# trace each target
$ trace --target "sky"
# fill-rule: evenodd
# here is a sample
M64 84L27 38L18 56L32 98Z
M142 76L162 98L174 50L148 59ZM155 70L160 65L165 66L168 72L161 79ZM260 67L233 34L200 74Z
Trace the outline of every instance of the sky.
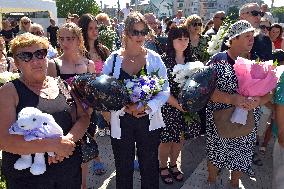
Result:
M99 6L101 5L100 2L101 1L103 2L103 6L104 8L104 4L109 5L111 8L111 6L115 6L116 8L117 4L117 0L97 0L96 1L99 5ZM284 6L284 0L275 0L274 3L274 4L276 7L283 6ZM120 7L123 8L125 7L126 2L130 2L130 0L119 0L120 4ZM264 2L268 4L270 7L271 3L271 0L264 0Z

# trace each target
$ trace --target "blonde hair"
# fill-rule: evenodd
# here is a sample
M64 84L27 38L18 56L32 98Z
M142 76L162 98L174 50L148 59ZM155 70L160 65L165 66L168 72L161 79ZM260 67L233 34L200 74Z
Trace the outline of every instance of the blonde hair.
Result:
M48 49L49 45L49 43L47 39L39 36L37 36L27 32L28 33L20 34L22 35L17 35L10 43L10 50L13 54L14 58L16 54L16 53L19 48L23 48L32 46L33 45L38 45L46 49Z
M201 17L196 14L192 14L194 15L189 16L186 20L184 24L184 25L187 29L189 26L190 25L194 22L199 21L201 22L202 21Z
M82 29L74 23L72 22L69 23L66 23L62 25L59 29L57 33L57 35L58 39L60 37L59 35L60 31L65 30L67 30L77 37L78 37L79 43L79 52L83 57L87 51L84 44L84 40L82 32ZM59 39L57 40L60 41Z
M38 29L43 32L44 32L44 30L42 26L42 25L36 23L32 23L34 24L31 24L29 31L32 31L34 29Z
M30 18L29 18L25 16L26 17L22 17L20 20L19 27L20 30L24 30L23 22L28 21L31 23L31 22Z
M105 13L100 13L95 17L98 23L101 24L105 22L106 20L110 25L110 20L109 16Z
M129 14L124 23L125 23L125 26L123 34L122 43L123 41L123 46L127 45L126 44L127 39L130 35L130 34L134 27L134 24L139 23L143 23L145 27L146 30L151 31L146 21L144 16L140 13L135 11Z

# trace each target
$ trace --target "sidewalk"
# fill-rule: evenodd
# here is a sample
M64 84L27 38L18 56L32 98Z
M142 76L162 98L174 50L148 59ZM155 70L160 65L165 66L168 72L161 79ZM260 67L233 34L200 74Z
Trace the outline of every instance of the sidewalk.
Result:
M160 179L160 189L207 189L206 181L207 177L207 172L205 150L205 137L200 137L194 140L186 141L181 154L178 159L178 165L181 169L184 174L185 182L178 183L176 181L174 185L165 185ZM105 163L107 170L106 174L99 176L95 175L90 167L89 171L88 184L88 188L95 189L115 189L115 175L116 175L113 156L111 148L110 139L107 135L104 137L97 137L97 141L99 145L100 150L100 154L101 160ZM267 150L266 156L260 156L263 162L264 166L253 166L256 174L256 178L250 178L247 176L243 176L241 180L241 188L246 189L271 189L272 171L272 141ZM218 180L218 184L220 189L227 189L226 184L229 178L229 171L225 169L221 172ZM140 189L140 176L139 172L135 171L134 178L134 189Z

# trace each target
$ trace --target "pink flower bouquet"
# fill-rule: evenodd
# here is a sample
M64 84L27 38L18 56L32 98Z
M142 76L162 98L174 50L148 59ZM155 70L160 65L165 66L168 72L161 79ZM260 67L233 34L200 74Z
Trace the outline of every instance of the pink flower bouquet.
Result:
M257 96L261 97L265 95L271 91L276 87L278 79L276 75L276 66L273 65L273 61L260 62L248 60L243 58L238 57L234 65L234 70L238 80L238 87L237 91L240 95L245 96L249 98ZM232 123L237 123L245 125L246 123L248 111L239 107L237 107L232 115L231 120Z

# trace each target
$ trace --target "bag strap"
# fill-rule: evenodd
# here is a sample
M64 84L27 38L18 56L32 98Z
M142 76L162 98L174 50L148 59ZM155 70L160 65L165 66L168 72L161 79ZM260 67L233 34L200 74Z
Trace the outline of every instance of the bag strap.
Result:
M114 72L115 65L117 56L119 54L115 53L117 54L114 54L114 58L112 66L112 71L110 75L113 76Z
M60 76L61 75L60 70L60 68L58 63L54 58L53 60L55 64L57 76Z

